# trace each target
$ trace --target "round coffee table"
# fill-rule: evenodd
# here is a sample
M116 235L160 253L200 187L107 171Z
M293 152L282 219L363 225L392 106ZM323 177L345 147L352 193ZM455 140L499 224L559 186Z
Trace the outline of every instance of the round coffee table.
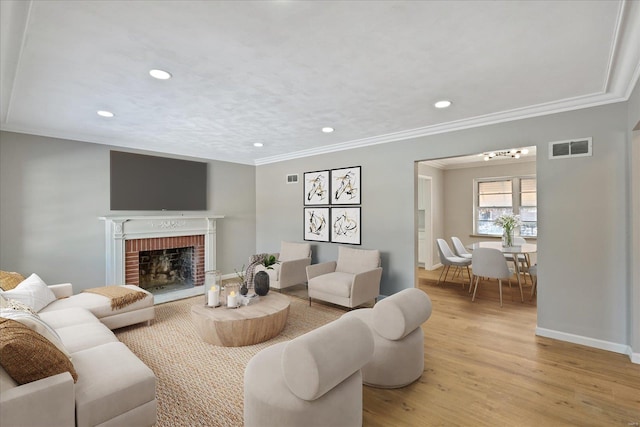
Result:
M191 316L197 332L205 342L219 346L234 347L256 344L270 339L276 336L283 330L287 320L290 302L288 297L274 292L270 292L265 296L259 297L257 301L253 300L251 304L234 309L223 307L212 308L199 304L191 306Z

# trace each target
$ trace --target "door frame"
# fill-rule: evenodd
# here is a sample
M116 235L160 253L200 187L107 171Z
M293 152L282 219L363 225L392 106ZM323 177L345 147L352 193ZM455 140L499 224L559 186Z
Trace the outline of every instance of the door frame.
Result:
M427 175L417 174L418 181L423 180L424 184L423 189L424 195L428 195L430 209L425 210L425 259L424 268L431 271L433 267L433 243L433 213L432 204L433 184L432 177ZM418 201L422 195L418 194L418 199L416 202L416 218L419 214L419 205ZM419 228L417 224L416 227L415 234L417 242L419 246L418 236ZM417 265L419 265L419 260L416 255ZM419 219L416 223L419 224ZM418 184L418 190L420 187Z

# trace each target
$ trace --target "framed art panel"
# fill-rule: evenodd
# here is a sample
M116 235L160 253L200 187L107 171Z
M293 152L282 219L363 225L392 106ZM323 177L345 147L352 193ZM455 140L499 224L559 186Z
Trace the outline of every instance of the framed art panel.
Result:
M361 204L361 166L353 167L331 170L331 204L335 204L339 205L346 204Z
M331 207L331 242L338 243L360 245L361 243L361 207Z
M329 193L330 195L330 189L329 170L324 171L306 172L304 174L304 206L313 205L328 205L330 200Z
M304 229L304 240L309 241L329 242L329 230L330 220L329 216L330 210L328 207L304 207L304 221L303 225Z

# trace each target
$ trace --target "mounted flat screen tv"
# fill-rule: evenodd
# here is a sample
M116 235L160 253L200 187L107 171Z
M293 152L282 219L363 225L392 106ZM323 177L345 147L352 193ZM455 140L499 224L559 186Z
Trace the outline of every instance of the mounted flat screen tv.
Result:
M138 154L114 151L110 151L110 210L161 210L184 211L207 210L207 163Z

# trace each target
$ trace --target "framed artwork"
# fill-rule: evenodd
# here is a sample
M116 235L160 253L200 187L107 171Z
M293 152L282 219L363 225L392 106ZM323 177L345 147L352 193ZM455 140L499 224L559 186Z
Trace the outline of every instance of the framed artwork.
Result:
M303 225L304 233L304 240L309 241L329 242L329 238L330 218L329 219L330 209L327 207L304 207L304 221Z
M329 170L324 171L306 172L304 174L304 206L315 205L328 205L330 200L330 191Z
M331 207L331 242L338 243L360 245L361 243L361 207Z
M338 169L334 169L330 171L331 175L331 204L341 205L346 204L361 204L361 166L353 167Z

